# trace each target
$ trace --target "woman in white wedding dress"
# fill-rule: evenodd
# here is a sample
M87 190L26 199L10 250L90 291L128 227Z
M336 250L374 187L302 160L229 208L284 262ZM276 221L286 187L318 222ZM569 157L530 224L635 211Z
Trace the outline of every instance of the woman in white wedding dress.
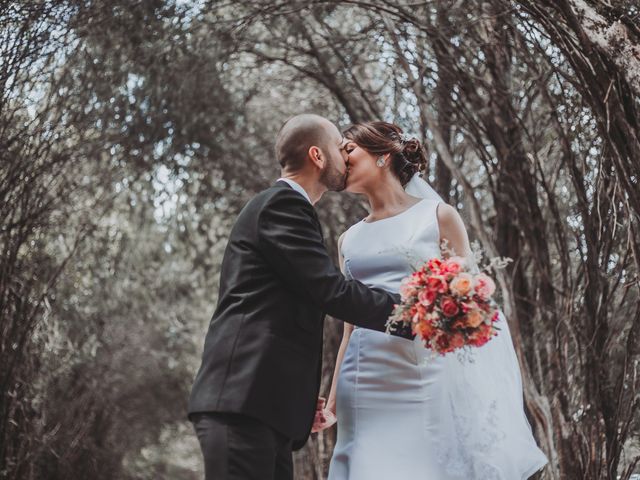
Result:
M337 415L338 427L337 441L329 469L329 480L441 480L480 479L518 480L527 478L547 464L547 458L537 446L524 412L520 371L506 321L501 314L499 335L471 354L472 360L460 360L456 354L434 357L420 343L374 331L352 327L346 323L325 416ZM427 159L417 139L407 139L397 126L381 121L351 126L345 133L349 164L347 191L367 195L371 209L369 216L347 230L340 239L341 265L345 274L366 284L398 292L402 279L412 272L412 266L441 254L439 245L445 238L458 255L469 256L470 250L466 230L456 210L442 201L426 182L415 174Z

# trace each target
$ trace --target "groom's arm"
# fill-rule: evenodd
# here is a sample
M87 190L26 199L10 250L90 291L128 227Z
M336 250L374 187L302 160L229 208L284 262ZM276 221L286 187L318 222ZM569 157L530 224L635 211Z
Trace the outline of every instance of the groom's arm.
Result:
M334 317L362 327L384 332L386 323L395 303L400 302L400 297L380 289L370 288L355 280L347 280L338 270L330 258L321 237L320 227L312 205L295 191L283 190L275 195L264 207L258 219L258 229L259 245L266 260L291 289L307 297L324 311Z

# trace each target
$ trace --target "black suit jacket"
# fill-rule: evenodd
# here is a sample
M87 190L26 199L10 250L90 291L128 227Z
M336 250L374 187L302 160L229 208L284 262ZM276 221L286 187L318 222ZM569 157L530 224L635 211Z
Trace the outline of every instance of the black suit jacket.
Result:
M324 245L319 221L313 206L301 195L284 182L277 182L274 186L258 194L243 208L231 232L222 263L218 304L207 332L201 366L195 379L189 402L189 412L223 412L240 413L258 418L294 441L294 449L301 447L307 439L313 421L320 382L323 323L325 313L364 328L382 331L395 303L399 302L399 297L382 290L370 289L358 281L348 280L337 270Z

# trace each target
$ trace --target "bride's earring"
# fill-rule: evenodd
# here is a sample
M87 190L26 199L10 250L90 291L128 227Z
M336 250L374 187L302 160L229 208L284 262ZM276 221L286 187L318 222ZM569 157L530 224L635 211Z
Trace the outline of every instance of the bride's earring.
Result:
M376 164L377 166L381 168L384 167L385 163L384 156L381 156L377 159Z

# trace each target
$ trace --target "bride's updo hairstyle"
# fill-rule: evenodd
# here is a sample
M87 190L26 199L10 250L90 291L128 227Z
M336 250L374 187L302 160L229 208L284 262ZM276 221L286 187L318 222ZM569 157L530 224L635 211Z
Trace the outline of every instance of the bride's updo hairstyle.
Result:
M390 123L379 121L354 124L346 129L343 133L346 138L373 155L378 156L390 153L391 170L404 187L417 171L425 171L427 163L426 153L419 140L413 137L408 137L404 135L399 127Z

